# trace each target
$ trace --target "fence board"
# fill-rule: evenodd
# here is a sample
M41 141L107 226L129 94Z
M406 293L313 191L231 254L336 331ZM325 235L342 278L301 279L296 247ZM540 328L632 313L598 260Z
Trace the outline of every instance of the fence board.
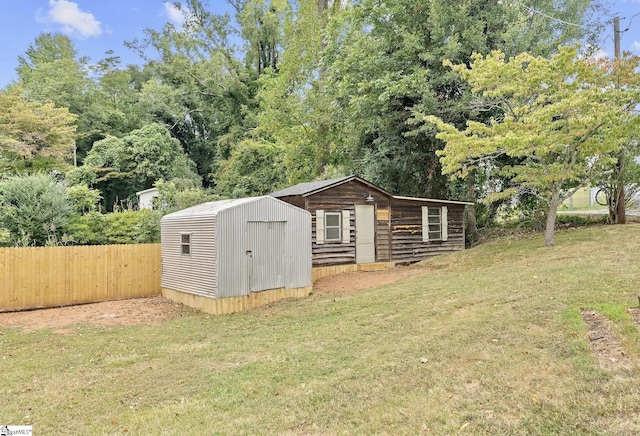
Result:
M160 244L136 244L129 245L54 247L0 248L0 311L7 311L60 306L118 299L143 297L161 294L160 282L161 260Z

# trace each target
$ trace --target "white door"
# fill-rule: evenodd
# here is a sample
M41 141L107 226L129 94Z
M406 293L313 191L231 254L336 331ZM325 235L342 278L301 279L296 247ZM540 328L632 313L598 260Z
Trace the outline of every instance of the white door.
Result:
M367 263L375 263L375 230L374 207L373 205L355 205L356 217L356 264Z

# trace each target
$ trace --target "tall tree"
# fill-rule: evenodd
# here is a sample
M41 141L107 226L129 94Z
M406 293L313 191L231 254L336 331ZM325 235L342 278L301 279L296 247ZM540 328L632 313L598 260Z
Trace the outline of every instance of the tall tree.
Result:
M74 137L76 129L76 117L66 108L57 107L51 102L41 103L26 100L23 89L20 85L14 85L5 91L0 91L0 159L10 166L14 171L36 169L43 164L60 167L73 162L73 156L75 145Z
M334 102L341 109L332 109L341 116L334 128L345 131L343 137L352 157L352 169L389 190L413 195L443 197L450 195L452 186L441 174L441 167L434 153L443 146L428 129L422 129L421 119L413 117L414 112L438 115L460 127L468 118L476 116L468 107L469 92L463 81L453 72L442 67L442 59L450 59L456 63L468 63L473 52L486 53L498 48L513 56L527 49L535 54L547 55L560 43L581 38L585 32L584 28L567 24L572 21L579 24L586 20L590 1L580 0L560 3L549 0L538 0L525 7L519 2L475 0L456 2L445 0L422 1L414 0L364 0L351 3L340 19L327 50L329 88L334 94Z
M557 210L560 203L608 169L622 146L640 126L640 119L635 112L640 100L640 57L611 65L605 65L578 55L577 46L560 48L559 53L547 59L524 53L506 60L504 53L496 51L486 56L474 55L471 66L445 63L470 83L473 92L481 97L480 103L488 110L498 107L501 111L485 122L468 121L466 129L460 130L436 117L431 116L426 118L443 131L436 136L447 144L440 154L444 172L464 177L481 162L493 160L503 155L518 159L515 164L500 168L501 174L509 179L513 186L495 195L505 197L523 189L536 196L547 205L545 245L554 245L554 232ZM626 76L628 87L618 89L612 85L617 76Z
M44 103L50 101L59 107L67 107L70 112L78 117L76 136L77 148L82 156L89 150L96 136L94 124L90 107L94 89L93 84L88 74L89 68L89 59L85 57L79 57L69 37L61 34L43 33L36 38L34 43L30 45L24 56L18 57L18 66L16 70L28 100Z
M210 12L206 4L197 0L189 0L182 4L175 4L184 12L185 20L183 27L168 24L160 31L147 29L145 41L134 41L127 44L138 51L157 75L143 90L142 100L159 103L148 107L156 120L169 128L173 136L179 139L188 155L197 163L198 171L208 185L215 184L215 171L218 160L228 158L231 146L252 125L251 117L256 76L246 69L233 42L238 30L233 26L229 15L217 15ZM157 53L155 57L149 57L148 53Z
M270 70L260 78L260 89L258 95L260 110L257 115L258 127L250 133L264 141L272 143L285 155L283 160L289 182L294 183L307 181L321 175L328 166L339 166L344 159L339 141L334 136L333 122L339 118L331 99L331 94L325 90L326 76L325 67L322 62L323 51L326 44L325 31L330 18L338 13L341 7L341 1L333 2L330 9L327 2L320 0L300 0L284 23L283 51L277 71Z

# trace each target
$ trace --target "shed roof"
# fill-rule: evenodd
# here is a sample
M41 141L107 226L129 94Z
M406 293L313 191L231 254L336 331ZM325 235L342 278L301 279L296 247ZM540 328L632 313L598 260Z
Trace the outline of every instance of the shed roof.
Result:
M184 209L166 215L161 219L169 219L185 217L206 216L216 216L219 212L245 204L270 197L266 196L262 196L260 197L253 197L234 199L221 200L204 203Z
M149 193L153 192L158 193L159 191L157 187L153 187L140 191L136 192L136 195L139 196L142 194Z
M275 192L269 195L277 198L289 196L295 196L299 195L305 197L316 193L353 180L356 180L366 185L387 195L393 195L372 183L353 175L334 179L302 183Z

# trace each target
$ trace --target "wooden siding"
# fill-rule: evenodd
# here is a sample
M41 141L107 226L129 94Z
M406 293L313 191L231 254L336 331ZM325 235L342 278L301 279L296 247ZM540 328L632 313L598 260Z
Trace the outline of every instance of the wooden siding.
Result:
M292 289L275 289L249 293L248 295L215 299L189 293L172 290L173 289L162 288L162 295L166 298L207 313L218 315L229 314L247 310L263 306L280 300L294 298L302 298L310 295L312 291L312 286Z
M464 249L464 203L419 199L407 197L394 197L383 191L374 188L357 180L352 180L309 195L297 195L282 197L282 200L307 210L312 213L312 261L314 267L355 264L356 260L355 231L356 233L355 205L366 204L374 204L376 236L375 234L376 262L414 262L431 256ZM334 242L318 244L316 236L316 214L318 210L329 212L350 211L350 234L349 243ZM446 241L423 241L422 226L422 206L431 207L447 207L448 224L447 229L448 237ZM368 203L363 200L368 193L374 197L374 202Z
M312 215L312 261L314 267L327 265L354 264L356 260L355 231L356 233L355 205L373 204L376 217L378 209L389 210L389 196L383 193L375 191L368 186L355 180L342 184L306 197L304 206ZM323 210L327 212L340 212L348 209L350 218L349 229L349 243L336 242L317 244L316 233L316 210ZM390 261L389 221L376 219L376 236L375 240L376 252L376 261ZM365 203L364 198L368 193L374 197L374 203ZM294 202L293 197L287 197L282 199L297 204L301 201L299 199Z
M0 311L19 310L52 307L149 296L160 294L160 244L141 244L136 245L82 246L64 247L0 248Z
M422 206L441 207L440 203L432 203L393 199L392 204L391 224L392 240L392 260L396 262L414 262L432 256L465 249L464 248L464 205L447 204L448 227L448 237L446 241L433 241L423 242L422 217Z

